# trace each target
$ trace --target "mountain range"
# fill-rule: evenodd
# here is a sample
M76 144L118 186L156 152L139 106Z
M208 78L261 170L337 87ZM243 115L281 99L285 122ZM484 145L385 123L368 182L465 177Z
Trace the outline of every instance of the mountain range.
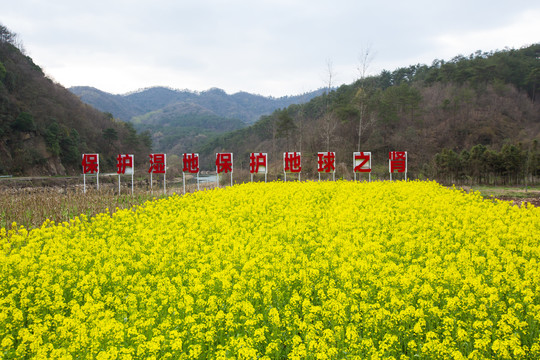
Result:
M206 91L198 92L187 90L177 90L165 87L153 87L121 95L111 94L92 87L79 86L68 89L84 102L100 110L111 114L116 119L132 123L137 131L148 131L152 136L154 151L180 153L187 151L207 141L218 134L242 128L255 122L263 115L267 115L278 109L287 107L291 105L304 103L323 93L322 89L295 96L288 96L277 98L256 95L245 92L240 92L230 95L221 89L213 88Z
M251 124L259 120L260 116L269 114L279 108L285 108L292 104L299 104L307 102L313 98L322 94L325 89L320 89L300 95L275 98L252 94L245 92L239 92L229 95L224 90L217 88L212 88L206 91L199 92L187 90L178 90L166 87L152 87L120 95L108 93L92 87L82 86L68 88L84 102L102 111L111 113L114 117L123 121L130 121L139 116L171 107L176 108L179 114L198 113L202 109L218 117L239 120L246 124ZM179 107L178 103L184 105Z
M280 178L283 170L282 155L284 151L302 151L302 179L317 177L316 156L318 151L335 151L338 176L352 179L350 162L353 151L372 151L375 178L388 178L388 151L408 151L409 178L429 178L449 182L530 183L540 181L540 103L537 98L540 87L540 44L502 51L476 52L468 56L459 55L448 61L435 59L431 65L417 64L367 77L329 91L322 89L312 93L276 99L241 92L230 95L216 88L201 92L155 87L121 95L114 95L89 87L64 88L46 76L41 68L17 46L9 30L0 25L0 175L44 175L81 174L81 153L99 152L103 172L114 171L117 153L134 153L137 159L147 158L150 152L166 152L178 158L183 152L200 152L202 169L212 171L216 152L233 152L235 156L235 181L249 179L249 152L269 152L270 179Z

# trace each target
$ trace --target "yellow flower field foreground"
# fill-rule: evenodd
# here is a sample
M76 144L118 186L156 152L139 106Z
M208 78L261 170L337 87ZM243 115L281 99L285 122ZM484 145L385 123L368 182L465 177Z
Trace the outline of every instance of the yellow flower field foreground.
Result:
M58 225L49 223L29 232L22 228L1 232L0 321L0 358L125 359L461 359L540 359L540 209L531 206L519 208L508 203L483 199L478 193L468 194L429 182L304 182L247 184L148 202L136 209L78 219Z

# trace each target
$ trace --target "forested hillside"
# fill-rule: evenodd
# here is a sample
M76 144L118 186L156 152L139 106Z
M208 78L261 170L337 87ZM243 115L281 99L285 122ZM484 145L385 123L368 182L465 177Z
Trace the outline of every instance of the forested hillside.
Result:
M263 117L253 126L224 135L207 144L200 151L210 159L215 151L231 151L238 155L235 159L247 159L251 150L268 152L276 170L280 169L283 151L301 151L304 155L303 172L314 174L316 170L315 160L317 151L337 151L339 173L346 177L351 177L352 151L369 151L373 152L375 171L381 176L386 175L388 151L409 151L409 175L418 178L438 178L444 181L478 181L521 182L538 176L540 169L540 148L536 145L540 137L540 103L537 98L540 85L540 43L525 48L491 52L477 52L468 56L458 56L449 61L436 60L430 65L416 65L383 72L376 76L362 78L350 85L344 85L302 105L293 105ZM247 160L237 165L247 169Z
M225 132L242 128L248 124L252 124L264 114L271 114L274 110L298 103L304 103L323 93L323 89L296 96L287 96L279 98L265 97L242 92L229 95L220 89L216 88L201 92L197 92L186 90L177 90L164 87L154 87L122 95L114 95L89 87L73 87L69 89L85 102L103 111L111 113L115 118L132 123L137 131L149 131L152 135L153 144L156 151L171 153L177 153L188 152L220 134Z
M108 114L102 112L84 103L76 96L44 75L42 69L20 50L17 45L17 36L0 24L0 175L51 175L80 173L81 154L85 152L99 152L103 170L113 170L116 163L115 157L118 152L134 153L146 157L150 150L151 139L148 133L138 134L131 124L116 121Z

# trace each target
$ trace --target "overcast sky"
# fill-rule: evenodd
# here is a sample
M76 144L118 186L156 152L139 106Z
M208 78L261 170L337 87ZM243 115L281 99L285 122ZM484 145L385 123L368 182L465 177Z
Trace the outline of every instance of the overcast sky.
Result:
M214 87L222 88L228 93L243 91L269 96L295 95L326 86L331 63L334 85L352 83L358 76L361 55L368 49L371 53L368 72L373 74L419 63L430 65L434 59L449 60L457 55L468 55L478 50L486 51L516 48L540 42L540 2L515 0L470 1L456 0L443 2L412 0L407 1L321 0L103 0L82 1L66 0L0 0L0 23L19 35L28 55L54 80L65 86L92 86L111 93L124 93L146 87L160 86L201 91Z

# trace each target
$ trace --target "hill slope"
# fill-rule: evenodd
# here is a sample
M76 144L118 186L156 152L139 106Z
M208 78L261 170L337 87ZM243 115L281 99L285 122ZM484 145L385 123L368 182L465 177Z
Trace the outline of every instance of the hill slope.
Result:
M53 175L73 173L80 173L81 152L100 152L103 170L113 170L115 162L115 155L119 152L144 153L146 157L151 143L148 134L139 135L130 124L115 121L108 115L82 102L68 90L46 77L40 67L18 49L12 40L15 36L9 30L0 25L0 100L0 174L21 175Z
M293 105L263 117L252 126L222 136L210 142L199 150L207 157L205 163L212 164L211 158L216 151L232 151L240 161L237 168L247 171L249 152L258 151L268 152L278 175L282 170L281 153L285 151L302 151L305 156L301 172L316 175L316 152L321 151L336 151L341 175L351 178L351 158L354 151L372 151L374 158L374 165L380 177L388 177L388 151L396 150L409 151L409 174L414 177L437 177L450 181L475 179L485 181L490 173L496 178L512 181L540 175L540 148L536 145L540 139L540 104L537 100L537 91L540 86L540 43L526 48L486 53L478 52L467 57L459 56L447 62L438 59L430 66L420 64L362 79L350 85L344 85L303 105ZM483 171L487 176L479 179L477 173Z

